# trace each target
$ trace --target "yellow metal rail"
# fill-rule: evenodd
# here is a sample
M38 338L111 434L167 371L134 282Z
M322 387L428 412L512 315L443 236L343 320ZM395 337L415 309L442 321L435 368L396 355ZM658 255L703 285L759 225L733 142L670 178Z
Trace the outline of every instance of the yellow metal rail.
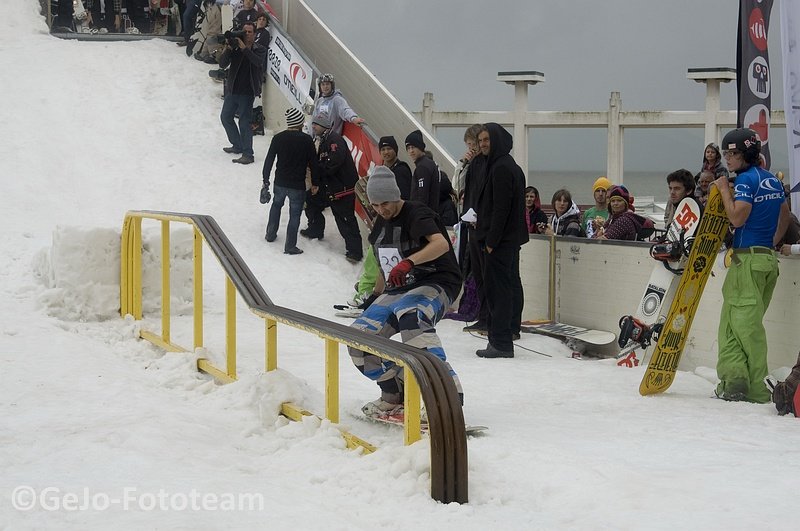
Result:
M240 295L252 313L265 321L265 371L276 370L278 356L277 323L303 330L325 340L325 417L333 423L339 423L339 344L345 344L392 361L405 369L405 413L404 440L408 445L421 439L420 407L423 400L428 414L431 445L431 496L438 501L464 503L468 501L466 436L462 409L454 382L442 361L427 352L273 304L258 281L211 216L168 212L129 211L123 222L120 295L121 315L131 314L137 320L142 320L142 219L159 221L161 225L161 334L142 330L141 337L169 351L189 351L172 341L170 321L170 222L180 222L193 226L193 351L203 346L203 241L207 244L225 272L225 368L215 367L209 359L198 359L198 369L211 375L224 384L237 379L236 346L236 294ZM342 434L349 448L360 448L367 453L375 451L375 446L342 429ZM288 402L282 406L281 413L294 421L312 413Z

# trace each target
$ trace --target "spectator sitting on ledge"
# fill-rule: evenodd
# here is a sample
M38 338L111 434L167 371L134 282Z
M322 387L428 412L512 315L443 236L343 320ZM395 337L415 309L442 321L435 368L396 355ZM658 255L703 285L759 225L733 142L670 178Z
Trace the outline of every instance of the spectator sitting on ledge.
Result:
M543 228L540 232L546 235L585 237L581 224L581 216L579 208L572 199L570 192L565 189L560 189L553 194L551 203L554 213L551 219L550 224Z
M634 213L633 203L634 199L629 193L626 187L621 185L611 187L608 196L608 207L610 216L602 228L594 237L598 239L628 240L633 241L638 239L639 232L643 227L646 219Z

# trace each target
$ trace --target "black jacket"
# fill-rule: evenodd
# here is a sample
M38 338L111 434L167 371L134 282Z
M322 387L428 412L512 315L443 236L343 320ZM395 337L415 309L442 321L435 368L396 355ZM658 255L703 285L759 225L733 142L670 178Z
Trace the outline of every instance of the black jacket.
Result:
M316 178L312 171L312 184L319 186L324 186L330 196L348 191L352 191L358 179L357 169L346 143L342 136L328 129L322 136L318 150L318 174Z
M479 154L473 157L470 161L464 179L464 194L462 211L466 212L470 208L477 210L477 198L485 183L486 177L486 157Z
M234 18L233 21L233 25L236 30L240 29L245 22L251 22L254 24L256 23L258 12L255 8L247 10L245 9L240 10Z
M267 49L255 43L251 48L237 49L226 47L220 56L219 60L219 64L223 69L231 65L226 80L226 94L239 94L233 90L237 83L237 78L240 74L247 76L247 79L240 80L240 82L249 82L249 86L252 90L252 94L256 97L261 96L261 91L263 75L263 68L266 61Z
M451 181L446 173L440 170L440 181L439 206L438 213L445 226L454 226L458 221L458 216L456 206L452 195L454 192Z
M478 241L487 247L496 248L502 245L519 246L529 241L524 215L525 207L524 193L525 183L524 173L511 156L510 151L513 145L513 139L510 133L496 123L486 123L490 140L490 151L486 160L486 180L482 189L477 195L477 220L476 229Z
M317 155L313 141L309 135L298 130L288 129L275 135L271 141L262 172L263 182L268 188L270 184L270 175L274 162L277 156L277 164L275 172L275 184L282 187L305 190L306 169L310 167L312 171L312 177L316 172L316 165Z
M437 213L439 209L439 176L437 167L434 161L424 155L415 162L415 170L413 174L410 196L410 200L416 201L426 205Z
M406 200L410 200L412 177L412 173L409 165L405 162L397 159L390 169L395 174L395 179L401 194L401 199Z

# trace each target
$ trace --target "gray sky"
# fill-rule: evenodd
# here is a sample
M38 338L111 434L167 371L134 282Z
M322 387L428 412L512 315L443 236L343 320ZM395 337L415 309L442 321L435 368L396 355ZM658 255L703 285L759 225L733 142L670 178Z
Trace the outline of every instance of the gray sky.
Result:
M685 78L689 67L735 67L738 0L605 0L541 2L533 0L498 0L488 3L465 0L306 0L328 25L407 108L418 112L424 92L434 92L436 110L509 110L513 104L513 88L495 80L498 70L537 70L544 73L547 81L530 89L529 109L606 111L611 91L620 91L624 110L700 110L704 107L705 86ZM659 131L645 130L625 134L625 169L659 170L685 166L693 170L700 162L704 138L701 130ZM605 131L561 130L546 134L532 132L531 169L605 169ZM779 1L775 0L770 23L770 60L772 72L772 108L782 109ZM773 130L770 144L773 156L773 170L787 167L785 133ZM736 102L734 82L722 85L722 109L735 109ZM448 147L458 143L459 134L445 140ZM577 144L579 149L564 149L564 143Z

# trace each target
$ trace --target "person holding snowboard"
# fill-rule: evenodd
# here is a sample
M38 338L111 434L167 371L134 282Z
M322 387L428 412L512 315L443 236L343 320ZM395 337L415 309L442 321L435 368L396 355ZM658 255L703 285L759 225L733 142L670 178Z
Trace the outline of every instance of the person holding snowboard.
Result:
M734 229L731 262L722 289L723 301L718 332L718 351L717 374L720 381L715 390L716 396L725 400L764 403L770 401L770 394L764 382L767 373L767 340L763 320L779 275L778 264L773 248L789 222L789 211L782 184L773 174L759 166L761 142L756 132L748 128L739 128L726 133L722 143L723 153L729 171L736 174L733 190L729 187L728 178L723 175L714 182L719 191L728 218Z

